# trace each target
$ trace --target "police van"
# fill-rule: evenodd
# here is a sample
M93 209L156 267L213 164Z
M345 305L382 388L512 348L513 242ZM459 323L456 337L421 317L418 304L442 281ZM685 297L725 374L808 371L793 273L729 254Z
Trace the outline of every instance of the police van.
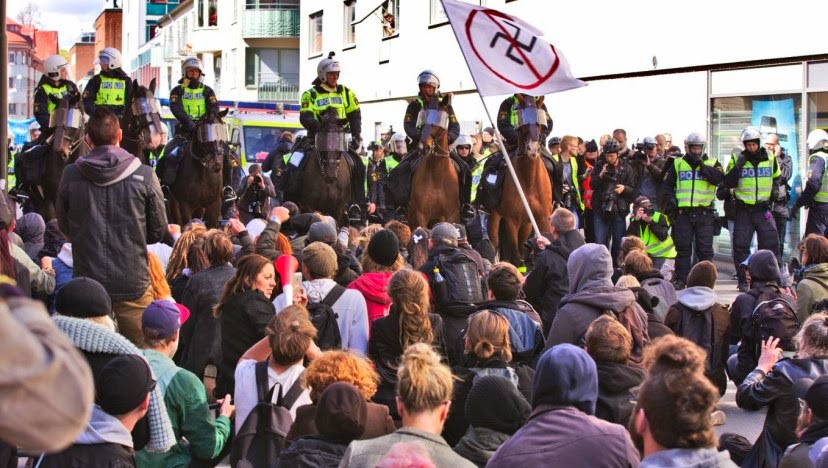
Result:
M299 111L286 111L280 112L256 110L248 110L242 109L232 109L225 119L230 142L234 147L246 171L250 164L257 163L261 164L265 159L268 153L276 147L283 131L290 131L294 133L302 128L299 119Z

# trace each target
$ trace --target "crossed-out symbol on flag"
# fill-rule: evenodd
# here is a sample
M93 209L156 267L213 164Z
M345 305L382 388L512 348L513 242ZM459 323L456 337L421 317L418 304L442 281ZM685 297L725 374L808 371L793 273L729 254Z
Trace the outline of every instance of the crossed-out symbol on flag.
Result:
M528 52L532 51L538 37L532 36L531 41L527 44L521 43L518 39L522 28L509 21L504 21L502 22L511 27L515 30L513 37L510 37L502 32L497 32L490 43L490 48L495 48L495 44L501 39L505 40L510 44L506 52L506 57L517 63L519 65L524 65L525 63L522 59L513 55L514 48L516 46Z

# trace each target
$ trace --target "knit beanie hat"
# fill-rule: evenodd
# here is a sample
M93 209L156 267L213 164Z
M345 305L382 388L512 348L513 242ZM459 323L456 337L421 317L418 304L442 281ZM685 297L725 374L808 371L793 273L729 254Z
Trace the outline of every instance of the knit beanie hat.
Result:
M322 393L318 401L314 421L320 434L335 441L347 444L363 435L367 421L368 408L364 396L354 385L344 382L335 382L327 387Z
M387 229L383 229L373 234L369 242L367 249L368 256L377 263L384 266L392 266L396 261L399 255L400 248L397 236L391 231Z
M531 412L531 406L511 381L501 375L486 375L475 378L473 386L466 398L465 413L471 426L488 428L499 432L511 435L524 425Z
M86 277L76 277L66 283L58 292L55 301L56 312L65 316L80 318L88 318L108 316L112 313L112 302L104 287L96 280Z
M712 289L714 288L718 276L716 266L712 262L704 260L694 265L687 277L686 285L687 287L702 286Z
M331 245L335 243L337 239L337 234L335 228L329 223L325 221L321 221L312 224L309 229L306 244L309 244L313 242L322 242L326 244Z

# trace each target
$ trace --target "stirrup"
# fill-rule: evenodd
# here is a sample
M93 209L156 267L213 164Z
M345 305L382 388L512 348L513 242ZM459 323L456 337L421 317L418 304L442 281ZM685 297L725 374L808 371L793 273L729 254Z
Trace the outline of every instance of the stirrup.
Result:
M357 204L352 204L348 207L347 214L350 223L361 223L363 220L361 207Z
M223 190L223 202L226 203L232 202L237 200L238 198L237 194L233 188L229 186L225 186Z
M8 194L13 197L18 203L18 204L22 206L26 204L26 203L30 198L29 194L25 190L18 188L13 188Z
M161 188L163 196L164 202L167 202L170 197L171 191L170 187L167 185L161 185Z
M475 212L471 205L467 203L463 203L462 207L461 208L461 219L466 220L474 218L475 214Z

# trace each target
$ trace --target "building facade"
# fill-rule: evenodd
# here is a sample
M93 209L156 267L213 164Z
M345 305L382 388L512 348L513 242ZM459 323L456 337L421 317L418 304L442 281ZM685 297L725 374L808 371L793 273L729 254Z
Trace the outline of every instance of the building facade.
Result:
M146 54L148 48L147 44L155 37L159 19L176 9L179 4L179 0L120 0L123 12L123 17L129 20L122 22L122 38L120 50L122 54L123 68L128 74L132 74L133 78L137 78L136 70L145 66L149 61L149 54ZM143 79L152 75L149 70L144 70L145 77L139 77L139 82L144 83ZM138 59L144 53L143 59Z
M33 38L23 32L24 26L6 17L6 28L8 40L8 84L8 115L9 119L16 120L29 119L32 115L32 102L34 90L42 73L43 65L35 53L35 42Z
M94 25L95 32L94 35L94 56L97 57L101 50L107 47L113 47L120 50L123 42L123 28L122 24L123 10L119 8L105 8L96 19Z
M516 16L545 31L545 38L566 55L574 75L589 83L586 87L545 97L553 122L552 135L571 134L594 140L618 128L626 129L629 141L670 131L679 146L689 132L707 134L709 154L726 164L743 128L752 124L780 134L781 144L795 157L795 179L806 172L804 138L811 129L828 127L828 51L819 28L798 28L796 34L763 34L801 21L802 12L827 9L802 0L795 0L775 9L770 22L767 9L735 2L700 1L670 5L670 21L664 21L659 4L626 5L604 15L606 4L596 0L576 2L549 2L542 0L477 0L472 2ZM439 0L425 0L417 2L303 0L301 6L303 26L300 40L301 76L305 85L314 77L318 61L333 50L343 69L340 81L355 90L362 107L364 140L371 140L390 125L400 129L407 104L417 95L417 75L424 69L432 69L440 76L442 93L454 93L453 106L464 131L476 131L491 125ZM505 96L485 98L489 110L494 115ZM729 255L726 230L718 251ZM801 226L793 222L789 239L797 239Z
M95 36L95 32L84 32L72 46L69 51L69 59L72 78L80 88L95 74L95 63L97 56L96 51Z
M181 62L187 57L196 56L204 63L204 82L215 90L220 100L247 102L297 103L299 98L299 0L270 1L266 0L184 0L177 8L158 20L159 29L155 37L139 48L132 72L138 76L154 76L158 78L157 96L166 97L181 77Z

